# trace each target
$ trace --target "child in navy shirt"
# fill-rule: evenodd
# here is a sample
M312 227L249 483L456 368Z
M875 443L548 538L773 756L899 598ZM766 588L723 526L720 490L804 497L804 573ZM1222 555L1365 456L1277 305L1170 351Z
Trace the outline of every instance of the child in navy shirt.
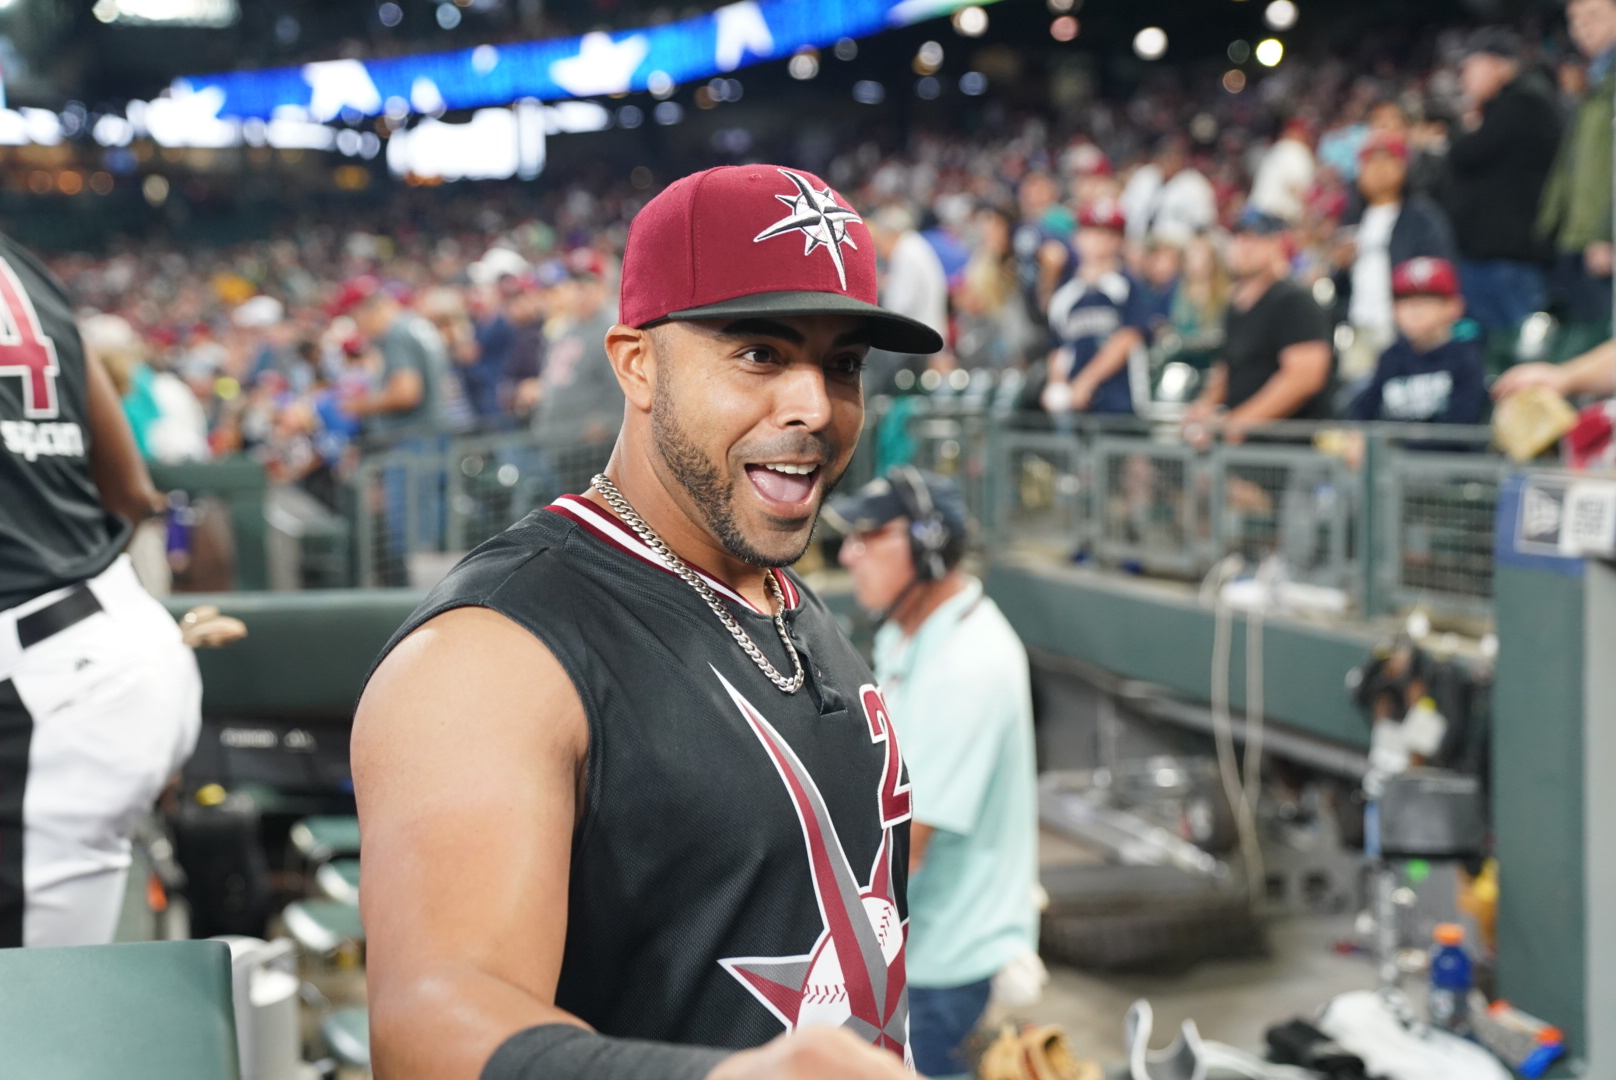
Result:
M1080 209L1077 247L1080 258L1075 276L1056 290L1049 304L1049 322L1056 346L1049 357L1048 380L1040 400L1045 410L1059 417L1075 412L1128 414L1134 411L1126 369L1128 346L1116 333L1122 328L1135 285L1123 270L1121 256L1126 221L1116 200L1103 199Z
M1350 406L1349 419L1416 423L1478 424L1484 422L1488 397L1479 340L1455 340L1452 329L1465 312L1454 267L1446 259L1421 257L1401 262L1393 272L1394 317L1400 337L1380 356L1372 381Z

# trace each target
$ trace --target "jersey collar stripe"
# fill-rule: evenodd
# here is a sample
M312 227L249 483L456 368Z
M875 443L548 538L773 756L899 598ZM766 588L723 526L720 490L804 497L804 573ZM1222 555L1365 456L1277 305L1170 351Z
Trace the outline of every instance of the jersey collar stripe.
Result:
M564 495L553 502L548 508L573 520L607 542L670 574L675 573L656 552L582 496ZM766 615L734 590L706 571L692 565L692 569L718 594L755 612ZM801 596L788 578L775 570L788 606L794 610Z

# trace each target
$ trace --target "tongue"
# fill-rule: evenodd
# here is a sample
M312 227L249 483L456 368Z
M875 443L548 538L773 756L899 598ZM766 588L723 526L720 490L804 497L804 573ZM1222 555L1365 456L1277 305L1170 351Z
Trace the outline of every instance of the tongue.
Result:
M811 493L815 479L815 473L799 475L787 475L759 466L749 466L747 471L753 484L765 497L778 502L792 504L805 501Z

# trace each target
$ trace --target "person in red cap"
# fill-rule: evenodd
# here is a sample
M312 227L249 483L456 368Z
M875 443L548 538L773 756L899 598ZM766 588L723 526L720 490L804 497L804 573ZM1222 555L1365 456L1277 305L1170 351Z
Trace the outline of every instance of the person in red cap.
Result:
M378 1073L397 1080L741 1080L752 1077L898 1080L910 1074L905 954L910 793L897 736L872 674L826 608L787 568L806 551L820 506L849 463L864 420L860 368L870 347L923 355L943 347L936 330L878 307L875 249L861 217L816 175L755 164L704 171L675 182L639 211L626 240L618 317L604 343L626 404L612 460L587 494L561 497L473 552L432 592L384 650L357 709L351 753L366 857L362 907L368 937L371 1046Z
M1079 212L1076 245L1079 257L1076 275L1054 292L1049 305L1049 321L1055 345L1049 356L1047 381L1040 400L1044 410L1058 417L1074 412L1125 414L1134 412L1126 368L1130 348L1140 340L1137 334L1125 331L1125 317L1135 286L1123 269L1121 260L1126 222L1119 202L1106 198L1083 206Z
M1464 313L1457 272L1447 259L1420 257L1398 264L1393 274L1394 307L1399 336L1381 355L1369 384L1354 398L1348 413L1351 419L1430 423L1478 424L1485 420L1487 400L1481 345L1476 337L1456 338L1453 329Z
M1366 140L1360 152L1357 185L1364 203L1359 217L1344 224L1338 256L1337 294L1345 304L1347 319L1355 331L1355 346L1342 356L1342 374L1351 379L1368 373L1377 355L1394 341L1398 330L1392 313L1392 267L1419 257L1455 260L1458 254L1446 216L1430 199L1405 192L1409 154L1407 142L1397 134L1375 133Z

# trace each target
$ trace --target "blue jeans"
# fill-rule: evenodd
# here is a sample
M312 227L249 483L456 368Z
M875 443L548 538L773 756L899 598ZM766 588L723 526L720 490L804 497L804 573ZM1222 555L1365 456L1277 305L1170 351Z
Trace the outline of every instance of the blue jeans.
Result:
M1609 328L1612 316L1612 278L1594 278L1587 272L1584 254L1580 252L1561 253L1555 267L1555 284L1566 309L1565 323L1594 323Z
M985 980L956 987L934 988L909 987L910 1041L916 1069L921 1076L932 1078L964 1076L969 1070L960 1050L986 1009L992 981Z
M1458 267L1468 314L1488 332L1513 331L1531 314L1543 309L1546 301L1546 286L1544 271L1534 264L1509 260L1495 259L1479 261L1461 261Z

